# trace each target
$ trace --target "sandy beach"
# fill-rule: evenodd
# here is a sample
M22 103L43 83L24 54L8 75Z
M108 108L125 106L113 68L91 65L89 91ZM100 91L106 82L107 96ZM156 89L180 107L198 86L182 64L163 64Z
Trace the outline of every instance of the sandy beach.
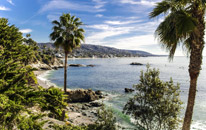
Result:
M45 76L52 70L40 70L38 71L34 71L34 75L35 74L37 78L38 84L44 88L49 88L51 86L55 86L56 88L56 85L51 83L46 79L45 80Z

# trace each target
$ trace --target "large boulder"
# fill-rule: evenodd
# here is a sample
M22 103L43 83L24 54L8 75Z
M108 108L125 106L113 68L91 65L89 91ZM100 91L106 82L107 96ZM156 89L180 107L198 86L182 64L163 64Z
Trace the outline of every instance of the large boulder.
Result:
M95 93L95 91L93 91L90 89L87 90L83 89L78 89L76 90L69 90L65 93L68 95L68 101L69 103L84 102L89 102L97 100L101 98L102 96Z
M130 93L134 91L134 89L126 88L125 87L125 92L128 93Z

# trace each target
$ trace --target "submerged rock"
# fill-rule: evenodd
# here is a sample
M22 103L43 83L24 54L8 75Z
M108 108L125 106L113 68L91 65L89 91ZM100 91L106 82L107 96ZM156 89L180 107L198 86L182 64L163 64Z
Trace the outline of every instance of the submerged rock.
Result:
M79 64L70 64L67 66L74 67L85 67L85 65Z
M88 67L95 67L95 65L91 64L89 65L86 66Z
M93 67L96 66L91 64L89 65L77 64L70 64L67 66L74 67Z
M144 65L142 63L134 62L133 62L129 65Z
M127 93L132 93L130 92L136 91L134 89L126 88L125 89L126 94Z

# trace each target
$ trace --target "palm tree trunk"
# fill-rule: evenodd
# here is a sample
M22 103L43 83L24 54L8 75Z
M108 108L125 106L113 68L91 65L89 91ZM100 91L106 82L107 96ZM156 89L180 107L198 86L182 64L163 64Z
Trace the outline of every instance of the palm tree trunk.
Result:
M197 88L197 80L201 69L202 59L202 53L204 46L204 32L205 28L204 17L204 10L200 11L196 11L194 14L194 16L196 16L198 20L198 24L197 29L193 32L191 36L193 40L191 42L191 51L189 69L190 81L190 85L189 92L188 101L184 119L183 126L182 130L190 130L191 123L192 119L194 104L195 104L195 100Z
M65 60L64 73L64 91L66 94L67 86L67 62L68 54L69 53L65 52Z

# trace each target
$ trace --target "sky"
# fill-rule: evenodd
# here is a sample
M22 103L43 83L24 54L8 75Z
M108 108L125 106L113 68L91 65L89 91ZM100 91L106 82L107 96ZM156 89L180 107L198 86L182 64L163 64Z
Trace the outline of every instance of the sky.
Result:
M0 0L0 17L4 17L9 19L10 25L15 24L25 36L27 33L31 33L31 38L38 42L42 43L51 42L49 35L52 31L52 26L51 22L54 20L59 20L59 17L64 13L69 13L77 17L81 18L81 20L85 25L81 27L85 29L85 43L113 47L120 49L141 50L149 52L155 54L168 54L160 45L154 35L155 30L160 22L163 20L164 16L157 18L153 19L149 19L149 14L155 6L156 2L160 2L162 0ZM185 55L180 46L176 52L176 56L180 56Z

